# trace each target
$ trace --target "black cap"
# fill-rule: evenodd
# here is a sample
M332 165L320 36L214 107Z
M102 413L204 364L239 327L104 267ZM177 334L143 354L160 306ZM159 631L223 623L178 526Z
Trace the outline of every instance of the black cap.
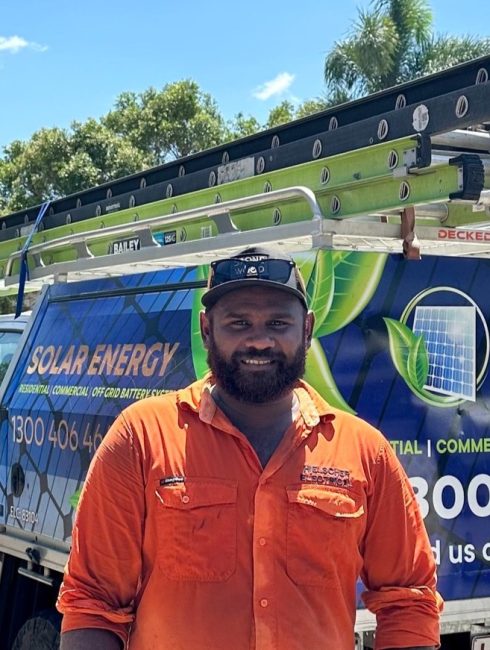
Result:
M256 286L263 287L269 287L286 292L297 297L307 310L307 296L304 281L293 259L281 251L259 247L249 247L231 257L216 261L211 264L208 280L208 289L203 295L201 300L203 305L209 310L222 296L237 289Z

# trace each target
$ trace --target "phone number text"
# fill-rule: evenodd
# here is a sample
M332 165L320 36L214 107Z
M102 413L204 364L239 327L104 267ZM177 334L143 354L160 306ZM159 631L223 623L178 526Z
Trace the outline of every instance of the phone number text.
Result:
M40 447L48 444L63 450L67 449L74 451L81 449L88 449L90 453L95 452L103 438L99 424L93 431L93 423L88 423L79 432L76 421L70 422L64 419L57 421L52 420L48 426L41 417L34 418L30 416L15 415L10 418L12 429L12 441L18 444L35 445Z

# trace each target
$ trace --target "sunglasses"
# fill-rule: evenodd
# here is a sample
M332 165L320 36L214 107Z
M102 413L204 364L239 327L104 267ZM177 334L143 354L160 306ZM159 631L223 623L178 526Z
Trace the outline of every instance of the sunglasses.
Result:
M211 263L211 269L210 288L230 281L242 279L261 279L268 280L284 284L288 284L292 271L295 266L295 262L289 260L277 259L268 259L252 261L237 259L227 259L215 261Z

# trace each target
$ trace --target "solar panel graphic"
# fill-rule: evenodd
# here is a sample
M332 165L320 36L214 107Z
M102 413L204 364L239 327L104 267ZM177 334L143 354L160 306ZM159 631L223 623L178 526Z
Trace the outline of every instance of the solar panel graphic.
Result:
M476 314L474 306L417 306L415 312L413 330L415 334L423 336L428 354L429 366L427 379L424 387L435 392L472 401L476 401Z

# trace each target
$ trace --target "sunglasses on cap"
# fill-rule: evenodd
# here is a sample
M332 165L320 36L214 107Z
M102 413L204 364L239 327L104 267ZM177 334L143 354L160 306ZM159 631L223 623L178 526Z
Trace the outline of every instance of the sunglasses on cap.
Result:
M291 277L292 270L296 266L294 261L281 259L244 260L237 258L234 258L215 261L211 263L211 275L209 285L209 289L227 282L243 279L261 279L284 284L288 284Z

